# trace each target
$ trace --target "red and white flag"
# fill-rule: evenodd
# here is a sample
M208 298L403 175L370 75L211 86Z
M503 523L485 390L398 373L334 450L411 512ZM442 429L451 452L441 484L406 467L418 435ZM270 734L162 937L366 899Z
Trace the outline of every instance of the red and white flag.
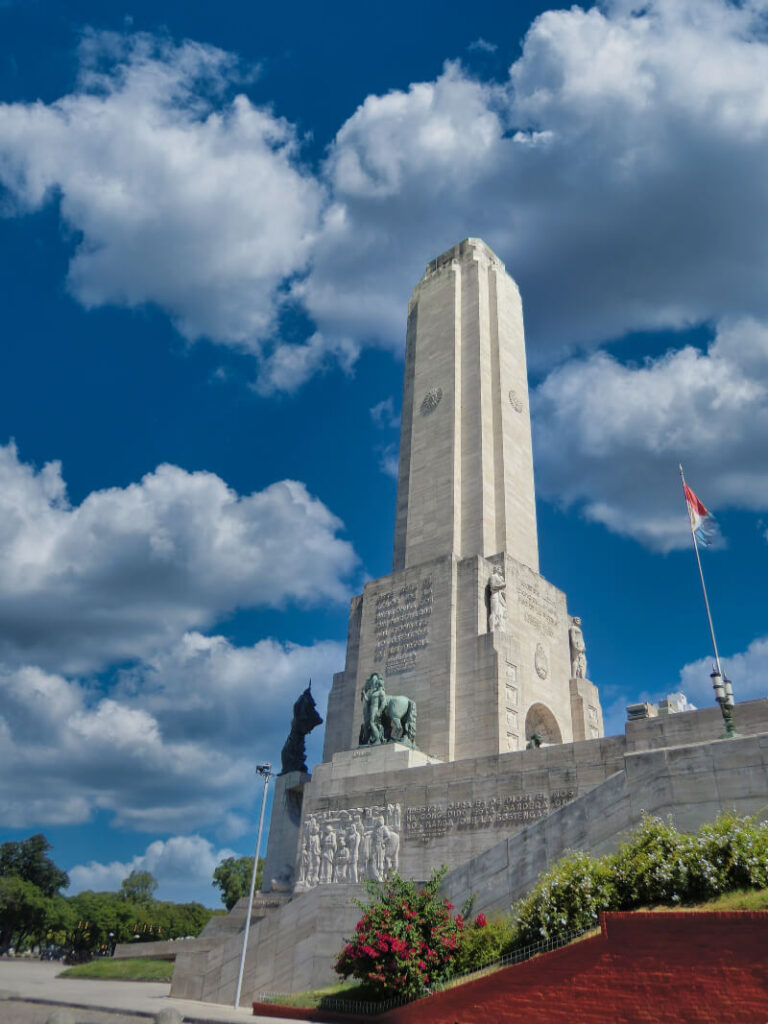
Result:
M684 483L684 490L692 532L703 546L709 546L712 539L714 523L714 517L692 490Z

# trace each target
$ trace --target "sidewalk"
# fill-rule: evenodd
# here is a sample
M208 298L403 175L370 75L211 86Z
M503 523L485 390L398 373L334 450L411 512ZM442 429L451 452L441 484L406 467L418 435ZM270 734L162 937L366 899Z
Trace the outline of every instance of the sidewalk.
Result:
M22 959L0 959L0 989L5 994L12 994L22 1001L30 1000L76 1008L85 1008L83 1022L89 1024L144 1024L165 1007L174 1007L186 1021L204 1024L275 1024L272 1018L255 1017L251 1010L169 997L170 984L166 983L91 980L55 977L63 968L63 964ZM14 1000L0 1003L0 1019L3 1024L32 1024L43 1023L55 1007ZM98 1011L116 1011L102 1014Z

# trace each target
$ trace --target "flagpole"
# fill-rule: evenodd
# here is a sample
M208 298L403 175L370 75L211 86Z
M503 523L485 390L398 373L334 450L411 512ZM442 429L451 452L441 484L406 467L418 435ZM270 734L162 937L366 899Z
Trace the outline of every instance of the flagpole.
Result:
M689 525L693 542L705 605L717 672L722 678L722 669L717 646L709 602L703 572L697 540L688 508L688 503L685 491L685 480L682 465L679 463L679 470L684 491L684 498L686 502L686 508L689 513Z
M716 701L720 707L724 722L725 730L724 738L731 738L736 735L733 720L733 708L734 704L732 684L723 674L713 624L698 546L689 504L682 465L678 464L689 518L689 522L698 568L712 643L715 661L715 667L711 674Z

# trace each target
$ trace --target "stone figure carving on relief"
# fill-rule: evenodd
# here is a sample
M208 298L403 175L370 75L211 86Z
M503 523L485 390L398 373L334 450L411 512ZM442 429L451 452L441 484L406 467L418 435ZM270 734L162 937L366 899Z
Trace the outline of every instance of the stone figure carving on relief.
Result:
M316 705L311 693L311 679L309 685L294 704L290 731L281 752L281 758L282 764L281 775L294 771L307 772L305 742L305 737L317 726L322 724L323 720L317 711Z
M587 670L586 649L582 630L580 617L572 617L569 633L571 656L571 677L585 679Z
M304 891L319 884L358 882L364 878L383 880L399 866L401 808L399 804L389 804L383 807L334 811L320 811L308 815L304 825L298 859L296 892Z
M323 832L321 843L321 858L319 878L319 883L329 883L333 881L333 871L337 848L337 838L332 826L326 825Z
M388 696L384 688L384 682L381 676L374 672L366 680L361 692L361 700L363 704L363 719L359 736L359 746L384 744L390 742L398 742L415 749L416 725L417 708L415 702L406 696Z
M505 632L507 627L506 581L501 566L496 566L493 570L488 584L490 612L489 613L488 628L490 632L498 631Z

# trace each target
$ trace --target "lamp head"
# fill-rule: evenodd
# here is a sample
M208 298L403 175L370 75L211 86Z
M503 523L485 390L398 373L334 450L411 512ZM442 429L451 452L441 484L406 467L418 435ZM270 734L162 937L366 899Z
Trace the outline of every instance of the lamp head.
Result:
M258 764L256 767L256 772L263 776L267 776L271 774L271 769L272 767L271 763L267 762L266 763Z
M722 701L725 697L725 690L722 677L719 671L715 668L711 674L710 679L711 677L716 701Z

